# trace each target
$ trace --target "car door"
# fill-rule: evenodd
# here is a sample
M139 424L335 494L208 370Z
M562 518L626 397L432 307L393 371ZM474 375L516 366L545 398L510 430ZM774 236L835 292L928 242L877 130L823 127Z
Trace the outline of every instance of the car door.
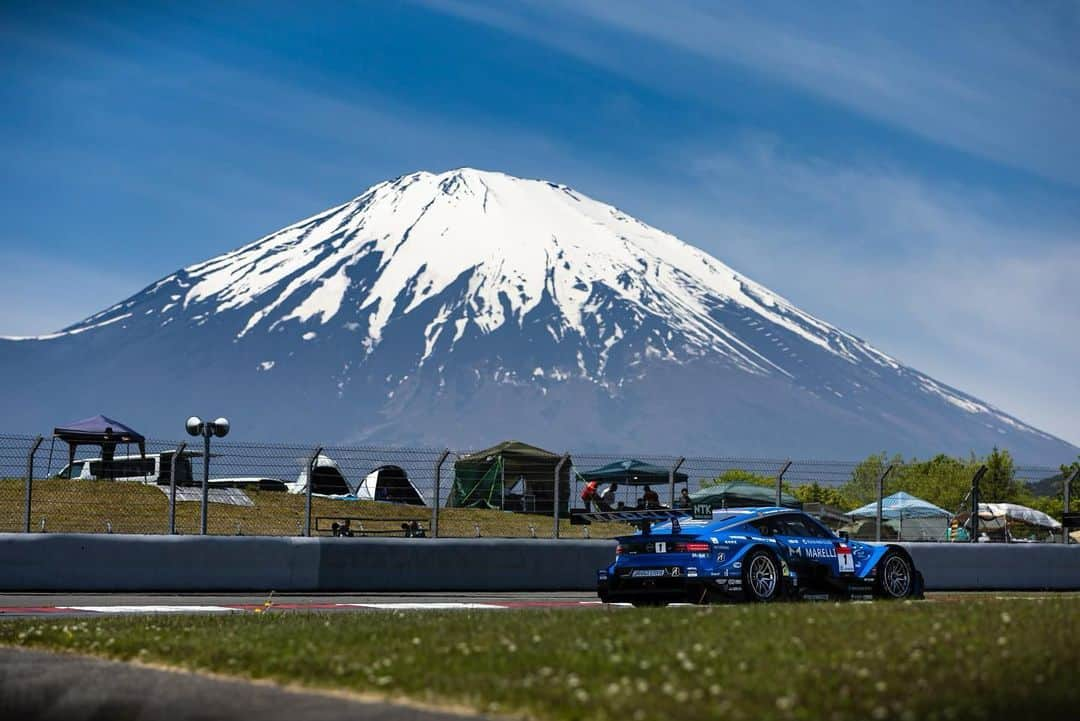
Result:
M772 519L776 528L776 540L787 551L790 563L805 577L835 576L838 572L837 561L837 546L834 538L814 522L800 514L783 514Z

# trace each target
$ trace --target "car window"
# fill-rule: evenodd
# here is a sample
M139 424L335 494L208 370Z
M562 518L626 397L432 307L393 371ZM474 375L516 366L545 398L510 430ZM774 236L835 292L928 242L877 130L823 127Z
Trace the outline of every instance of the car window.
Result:
M110 461L94 461L90 463L91 474L97 478L127 478L150 475L156 472L154 458L121 458Z
M822 531L801 515L790 514L777 517L773 519L779 527L779 534L794 537L825 537Z
M814 537L830 539L831 540L835 538L831 532L824 528L819 523L812 519L803 517L804 522L810 531L810 535Z
M784 530L777 517L766 517L752 522L748 524L764 536L772 536L784 534Z

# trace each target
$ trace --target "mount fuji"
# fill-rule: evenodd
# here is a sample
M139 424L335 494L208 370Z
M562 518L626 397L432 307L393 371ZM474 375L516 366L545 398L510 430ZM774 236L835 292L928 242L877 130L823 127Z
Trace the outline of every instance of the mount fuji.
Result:
M419 172L375 185L358 197L232 251L177 271L100 313L48 336L0 339L0 392L4 429L27 432L103 411L125 419L144 432L174 438L189 414L228 415L239 438L478 447L512 436L557 449L853 458L884 449L911 454L987 452L994 445L1007 448L1023 460L1056 463L1076 457L1077 448L907 366L867 343L803 311L697 248L563 185L467 168L438 174Z

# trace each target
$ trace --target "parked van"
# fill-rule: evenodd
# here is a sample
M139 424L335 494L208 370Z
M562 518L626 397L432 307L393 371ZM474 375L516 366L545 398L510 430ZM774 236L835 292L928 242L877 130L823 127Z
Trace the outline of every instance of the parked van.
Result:
M170 484L171 463L176 451L167 451L162 453L149 453L144 456L134 455L115 456L111 461L106 461L99 457L77 460L61 469L55 477L69 479L131 481ZM177 461L177 484L193 483L192 457L202 455L194 452L186 452Z
M144 456L133 455L115 456L110 462L99 458L91 458L78 460L60 470L55 477L78 480L109 480L121 482L138 482L150 484L169 485L172 461L176 451L167 451L160 453L149 453ZM214 487L257 487L262 490L286 491L286 483L279 479L259 477L210 478L209 484ZM196 480L193 473L192 458L202 458L202 452L185 451L176 464L177 475L176 484L180 486L201 485L201 478Z

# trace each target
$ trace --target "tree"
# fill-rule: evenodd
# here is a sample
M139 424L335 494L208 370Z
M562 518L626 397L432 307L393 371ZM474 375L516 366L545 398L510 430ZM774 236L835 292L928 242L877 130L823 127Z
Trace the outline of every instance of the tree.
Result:
M920 462L915 459L896 468L891 475L887 484L887 493L902 490L951 512L961 511L960 506L971 487L971 481L980 464L975 458L964 460L940 454L929 460Z
M840 492L846 500L846 504L852 508L860 506L875 500L877 496L877 480L890 464L898 464L902 462L900 455L895 455L891 460L887 459L887 454L883 451L882 453L870 455L856 466L852 473L851 479L840 488Z
M1062 476L1062 480L1069 477L1073 473L1080 470L1080 456L1078 456L1078 460L1068 465L1062 464L1060 467Z
M1013 461L1009 452L995 447L991 453L984 461L987 471L980 481L980 500L987 502L1013 502L1020 501L1024 490L1023 484L1015 478L1015 470Z
M811 483L795 487L793 493L794 497L802 503L820 503L844 510L851 510L853 507L839 489L820 485L817 481Z
M775 478L761 475L742 469L735 468L726 470L718 476L712 479L703 479L701 483L701 487L716 486L736 482L747 483L764 486L775 486Z

